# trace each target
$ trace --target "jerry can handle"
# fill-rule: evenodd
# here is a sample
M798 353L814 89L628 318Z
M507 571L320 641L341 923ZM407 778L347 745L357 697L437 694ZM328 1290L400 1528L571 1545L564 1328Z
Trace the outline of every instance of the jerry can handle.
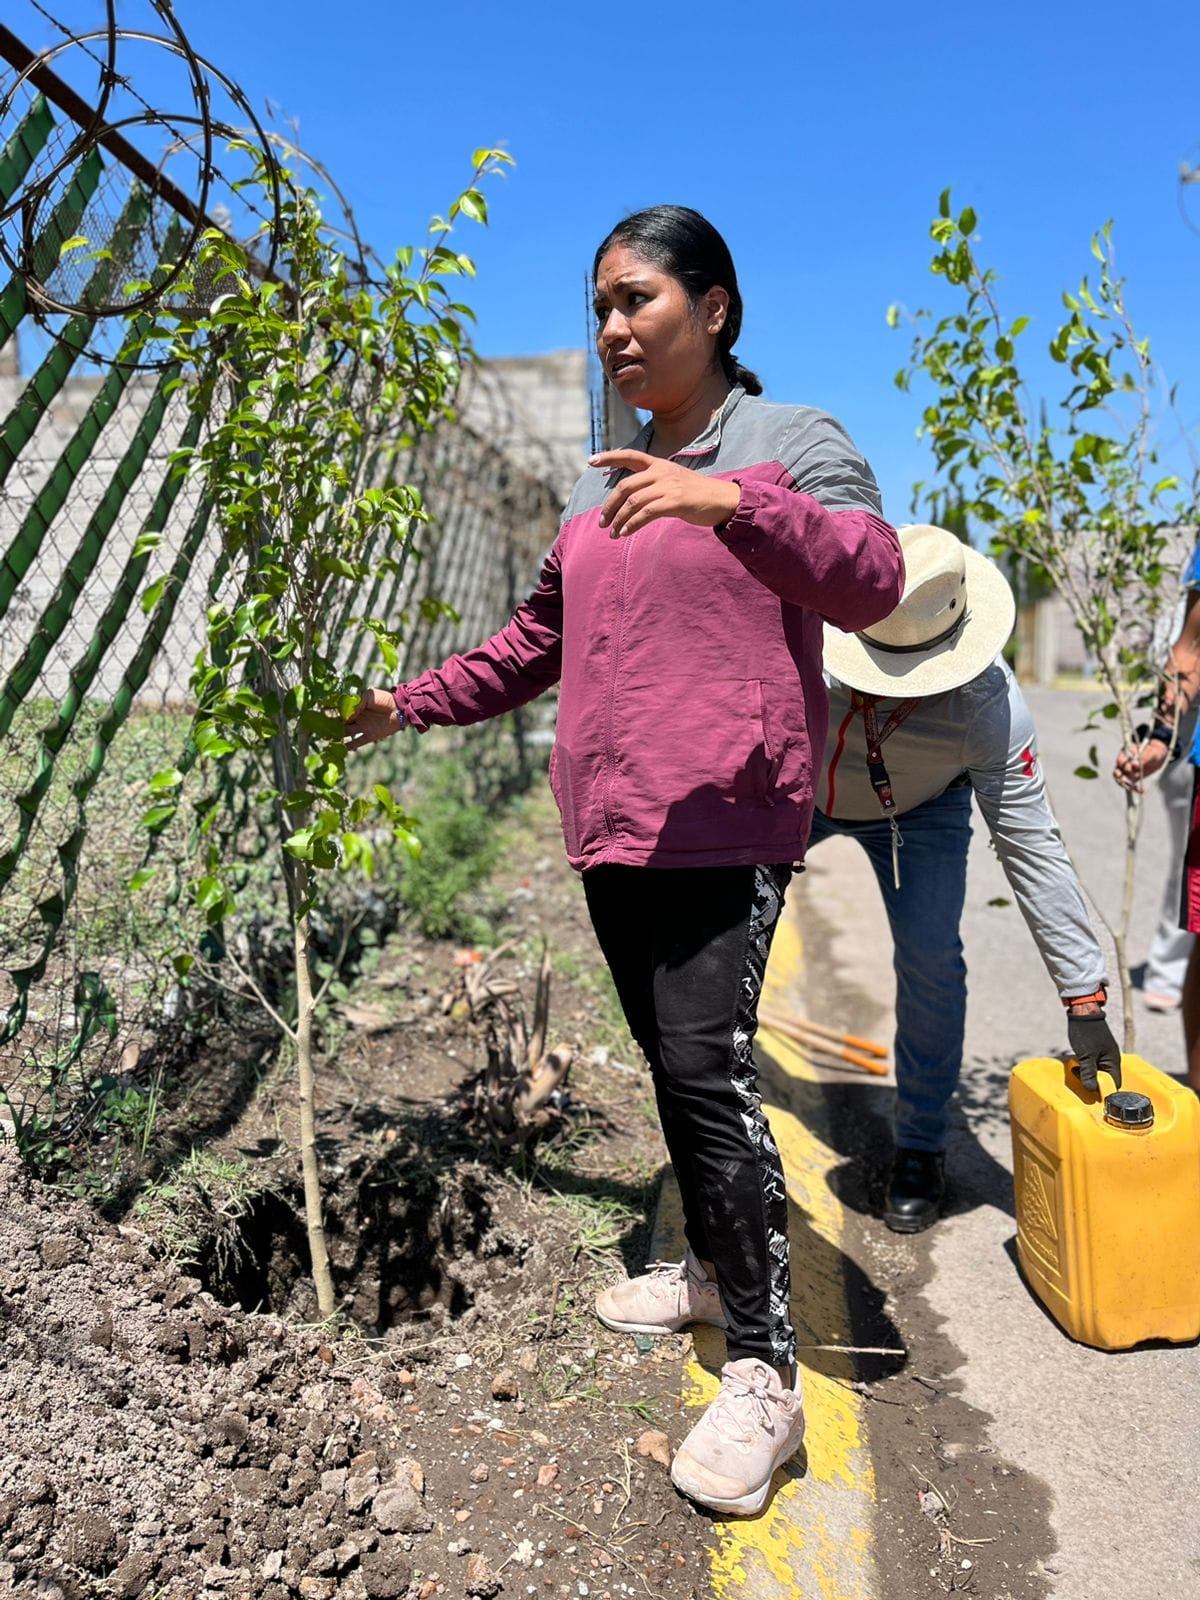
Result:
M1103 1096L1103 1091L1098 1080L1098 1074L1103 1071L1112 1079L1114 1090L1120 1091L1122 1082L1122 1078L1120 1065L1110 1066L1106 1063L1093 1067L1089 1074L1085 1076L1085 1068L1078 1058L1068 1053L1064 1058L1067 1068L1078 1077L1083 1088L1088 1091Z
M1083 1087L1090 1092L1099 1093L1098 1072L1105 1071L1113 1081L1116 1090L1120 1090L1122 1081L1120 1048L1110 1029L1102 1009L1086 1014L1068 1013L1067 1027L1070 1050Z

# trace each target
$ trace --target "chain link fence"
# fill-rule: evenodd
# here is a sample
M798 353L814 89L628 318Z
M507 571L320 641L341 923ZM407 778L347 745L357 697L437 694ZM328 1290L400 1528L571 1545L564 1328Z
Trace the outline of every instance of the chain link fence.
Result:
M164 219L164 202L106 152L92 148L31 242L41 281L56 284L54 257L86 227L91 250L107 239L111 253L63 288L76 310L50 312L15 270L0 291L0 1083L14 1104L41 1105L69 1080L79 1085L133 1061L180 1000L162 954L196 842L185 826L148 841L142 822L152 773L177 766L195 787L193 818L210 802L189 764L189 675L224 575L208 528L209 509L194 481L172 470L172 452L192 441L201 426L166 371L146 371L104 360L109 331L87 308L111 295L115 276L164 256L188 219ZM421 557L347 607L349 613L407 619L400 673L404 678L495 631L532 583L561 511L561 461L551 462L505 406L503 389L484 371L474 374L467 412L487 420L484 428L449 422L419 441L397 470L420 490L433 519L420 538ZM469 747L469 770L479 798L492 798L530 773L527 715L446 736ZM50 105L38 95L0 150L0 208L8 202L49 140L64 138ZM247 864L264 855L250 778L244 794L224 797ZM402 791L419 742L409 739L377 747L372 775ZM130 896L129 879L152 852L173 865L156 896ZM142 605L148 579L170 574L152 606ZM454 605L453 614L421 604L434 595ZM138 544L151 531L162 536L152 554Z

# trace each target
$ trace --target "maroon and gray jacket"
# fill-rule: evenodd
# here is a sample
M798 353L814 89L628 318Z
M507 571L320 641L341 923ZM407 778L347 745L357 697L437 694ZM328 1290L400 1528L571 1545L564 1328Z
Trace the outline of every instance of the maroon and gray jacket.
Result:
M610 863L665 867L799 862L806 848L829 712L820 663L822 618L846 630L862 629L891 612L902 594L903 565L896 534L881 518L879 493L869 468L837 421L816 409L770 404L735 387L709 427L674 459L694 470L735 481L742 491L738 509L719 530L662 518L617 541L599 523L599 512L616 479L613 473L589 467L576 483L536 589L489 641L396 688L397 707L414 728L481 721L526 703L558 681L561 685L550 780L561 813L568 858L577 870ZM648 427L631 448L646 448Z

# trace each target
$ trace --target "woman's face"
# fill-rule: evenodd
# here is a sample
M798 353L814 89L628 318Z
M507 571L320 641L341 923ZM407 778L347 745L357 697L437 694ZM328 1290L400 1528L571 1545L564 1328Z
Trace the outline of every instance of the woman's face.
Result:
M679 279L641 257L631 247L617 243L602 257L596 273L595 290L598 353L610 382L630 405L654 413L667 413L689 402L717 365L717 339L727 312L729 296L726 290L714 287L694 305Z

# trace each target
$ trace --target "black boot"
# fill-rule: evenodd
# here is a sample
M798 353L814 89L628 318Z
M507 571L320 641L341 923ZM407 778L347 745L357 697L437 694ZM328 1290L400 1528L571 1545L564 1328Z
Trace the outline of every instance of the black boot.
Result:
M944 1153L897 1147L886 1198L883 1219L888 1228L898 1233L916 1233L930 1226L939 1216L944 1195Z

